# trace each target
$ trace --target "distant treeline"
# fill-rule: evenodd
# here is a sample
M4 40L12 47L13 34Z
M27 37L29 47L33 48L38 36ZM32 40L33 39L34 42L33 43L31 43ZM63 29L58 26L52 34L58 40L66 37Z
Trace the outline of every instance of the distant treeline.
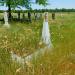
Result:
M66 9L62 8L64 9L48 9L36 10L32 10L32 12L75 12L75 9Z
M62 8L64 9L59 9L55 8L57 9L42 9L36 10L38 9L34 10L12 10L12 12L16 13L20 12L23 13L32 12L36 13L34 12L41 12L39 13L48 12L75 12L75 9L68 9ZM0 10L0 13L4 12L4 10Z

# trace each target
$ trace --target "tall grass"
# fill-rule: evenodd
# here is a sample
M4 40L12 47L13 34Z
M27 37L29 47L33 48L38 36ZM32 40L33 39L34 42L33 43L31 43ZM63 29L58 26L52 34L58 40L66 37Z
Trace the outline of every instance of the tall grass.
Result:
M40 53L37 58L32 58L34 59L30 62L25 63L25 64L22 68L18 63L14 62L11 61L10 52L12 50L17 54L23 56L23 54L26 54L26 57L29 53L30 54L36 51L36 49L38 49L44 46L39 44L41 36L42 25L42 21L44 20L36 21L37 22L33 21L32 23L28 23L12 22L11 27L10 29L7 29L1 26L0 31L0 75L75 75L75 70L74 72L75 68L75 23L74 21L75 13L62 13L63 15L63 17L61 17L60 13L56 13L56 19L54 21L51 19L49 19L49 23L51 36L51 39L54 46L54 47L49 53L49 50L46 51L44 55L40 55ZM48 16L51 17L51 14Z

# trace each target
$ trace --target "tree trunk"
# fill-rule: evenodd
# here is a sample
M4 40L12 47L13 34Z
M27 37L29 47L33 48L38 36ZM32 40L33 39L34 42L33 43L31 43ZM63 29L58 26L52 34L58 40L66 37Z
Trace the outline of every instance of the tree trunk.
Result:
M8 19L11 20L11 7L9 2L8 7Z
M32 13L28 12L28 21L31 22L31 14Z
M23 18L25 21L25 14L24 12L22 16Z
M22 20L24 23L25 19L25 13L23 13L22 16Z
M52 20L55 20L55 13L52 13Z
M20 12L18 12L18 19L20 22Z

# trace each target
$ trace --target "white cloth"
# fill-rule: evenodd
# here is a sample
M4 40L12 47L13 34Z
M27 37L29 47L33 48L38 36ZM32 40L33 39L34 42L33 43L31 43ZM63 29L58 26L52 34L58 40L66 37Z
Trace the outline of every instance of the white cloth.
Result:
M52 45L50 37L49 28L48 23L49 22L45 21L44 20L42 32L42 37L43 43L44 43L50 47L52 46Z
M4 12L4 21L7 22L8 22L8 16L7 12Z
M8 13L6 12L4 12L4 19L5 23L4 26L9 27L8 18Z

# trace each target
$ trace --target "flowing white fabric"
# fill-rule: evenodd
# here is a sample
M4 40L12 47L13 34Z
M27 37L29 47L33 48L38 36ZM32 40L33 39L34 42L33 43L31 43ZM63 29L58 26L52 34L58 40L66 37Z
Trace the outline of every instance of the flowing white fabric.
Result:
M9 27L8 19L8 15L7 12L4 12L4 19L5 23L4 26Z
M5 27L9 27L8 18L8 13L6 11L6 3L4 3L5 10L4 15L4 20L5 24L4 25Z
M42 32L42 36L43 44L44 42L47 46L52 47L52 45L50 35L49 29L48 22L47 20L44 20Z

